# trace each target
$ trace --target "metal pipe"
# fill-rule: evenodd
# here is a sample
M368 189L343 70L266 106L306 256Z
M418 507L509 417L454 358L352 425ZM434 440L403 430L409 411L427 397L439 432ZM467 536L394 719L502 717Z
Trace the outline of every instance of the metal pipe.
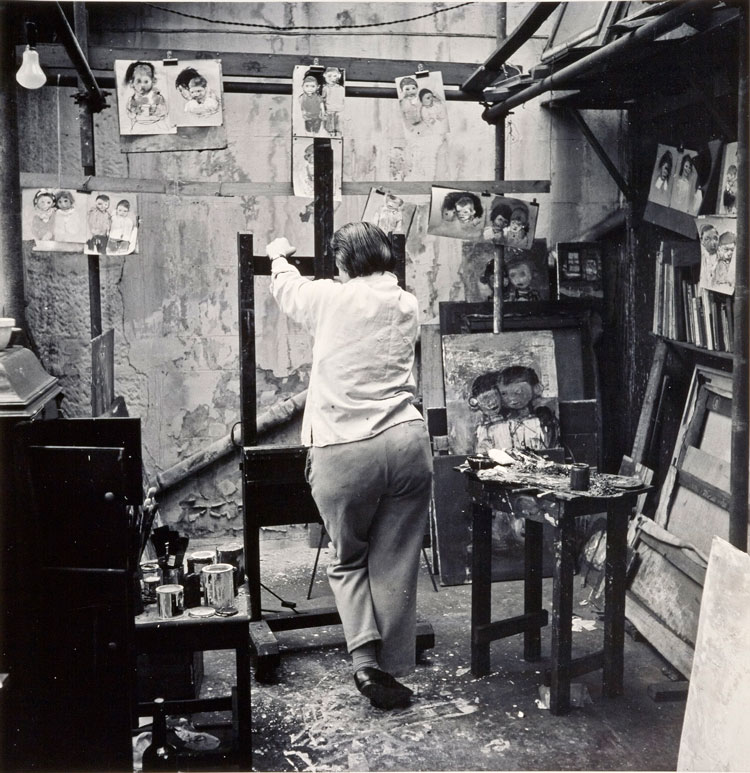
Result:
M748 101L748 10L746 4L740 4L740 13L738 99L737 194L737 224L735 267L733 367L729 526L728 540L735 548L748 552L748 497L749 435L748 426L750 378L748 374L750 315L748 311L749 248L748 231L748 218L750 214L748 203L748 141L750 133L747 119L749 106Z
M93 112L99 112L108 106L105 95L100 89L76 36L59 2L55 3L59 13L59 22L58 29L62 37L64 47L82 82L88 93L89 108Z
M596 68L615 60L622 65L624 56L646 42L652 42L660 36L701 13L710 13L712 6L703 0L685 0L687 1L655 20L612 42L572 64L518 92L501 102L485 109L482 116L486 122L493 124L515 107L522 104L539 95L548 91L565 89L573 79Z

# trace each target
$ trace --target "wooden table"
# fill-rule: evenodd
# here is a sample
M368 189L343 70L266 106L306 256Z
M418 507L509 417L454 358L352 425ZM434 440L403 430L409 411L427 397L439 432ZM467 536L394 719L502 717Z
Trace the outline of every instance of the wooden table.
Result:
M203 618L192 617L186 611L178 617L167 619L159 618L154 604L147 607L146 611L135 618L135 644L137 653L177 652L191 652L211 650L234 649L236 658L236 689L232 695L199 699L169 700L164 702L168 714L232 710L237 741L237 762L240 770L250 770L252 766L251 715L251 679L250 662L251 650L249 629L250 619L246 611L246 597L237 597L234 604L241 612L231 617L214 616ZM153 703L139 703L138 710L140 715L149 714L153 711Z
M548 612L542 608L543 523L549 523L554 532L550 689L550 712L561 715L570 709L570 679L599 668L603 668L603 693L610 697L622 695L626 571L628 522L638 496L649 489L645 486L614 491L605 495L596 495L590 492L553 491L482 478L486 474L462 469L466 477L468 490L472 503L472 595L471 618L471 670L477 678L490 672L490 643L495 640L520 633L524 634L524 659L532 661L541 658L541 628L548 623ZM572 659L573 586L576 554L575 541L575 520L581 516L606 513L606 534L604 643L602 651ZM523 508L513 507L514 514L525 519L524 560L524 614L503 620L491 621L492 555L492 526L493 510L507 510L509 502L518 501L518 496L526 496L538 506ZM592 472L592 485L597 476ZM611 479L617 476L602 476Z

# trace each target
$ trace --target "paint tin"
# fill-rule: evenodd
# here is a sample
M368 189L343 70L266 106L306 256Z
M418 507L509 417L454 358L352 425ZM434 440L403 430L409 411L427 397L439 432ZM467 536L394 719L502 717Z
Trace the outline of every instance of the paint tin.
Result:
M231 605L234 599L234 568L231 564L219 563L203 567L202 573L205 604L217 609Z
M188 573L196 573L200 574L204 566L210 565L216 563L216 550L204 550L202 551L195 551L187 558L187 567Z
M156 588L157 604L157 609L159 617L163 619L167 619L176 617L182 614L184 610L184 600L183 602L184 591L181 585L170 584L168 585L161 585Z
M570 475L570 489L574 491L585 491L589 489L590 479L590 467L586 464L576 463L571 466Z
M243 584L245 580L244 555L244 547L243 543L235 542L218 547L218 562L232 565L235 569L234 574L234 590L236 595L239 586Z
M156 602L156 590L162 583L161 574L157 571L143 576L143 600L148 603Z

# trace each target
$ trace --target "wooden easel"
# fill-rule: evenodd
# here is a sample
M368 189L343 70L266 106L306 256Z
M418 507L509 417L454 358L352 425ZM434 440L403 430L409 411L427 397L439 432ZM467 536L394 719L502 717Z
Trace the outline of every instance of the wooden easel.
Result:
M238 236L240 341L240 380L241 420L243 429L242 476L245 560L250 604L250 640L256 659L255 678L263 682L274 681L274 672L280 661L279 646L275 632L339 624L340 618L334 606L264 614L261 605L260 548L260 528L267 526L322 522L304 475L307 451L304 446L257 445L256 410L256 381L254 276L270 275L270 260L265 256L253 256L253 234L240 232ZM330 140L315 138L314 143L315 182L314 187L315 258L294 256L288 259L305 275L321 278L334 278L334 260L327 245L333 233L333 155ZM405 273L405 236L395 233L391 241L397 261L396 274L403 288ZM417 652L434 647L434 634L429 623L417 623Z

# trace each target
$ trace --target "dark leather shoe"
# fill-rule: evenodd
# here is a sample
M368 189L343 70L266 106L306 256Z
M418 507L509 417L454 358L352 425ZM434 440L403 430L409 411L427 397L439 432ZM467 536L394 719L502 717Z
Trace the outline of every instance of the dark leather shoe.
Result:
M388 673L373 667L364 667L357 670L354 674L355 685L359 691L368 698L374 707L382 709L402 708L408 706L413 693L409 688L399 682Z

